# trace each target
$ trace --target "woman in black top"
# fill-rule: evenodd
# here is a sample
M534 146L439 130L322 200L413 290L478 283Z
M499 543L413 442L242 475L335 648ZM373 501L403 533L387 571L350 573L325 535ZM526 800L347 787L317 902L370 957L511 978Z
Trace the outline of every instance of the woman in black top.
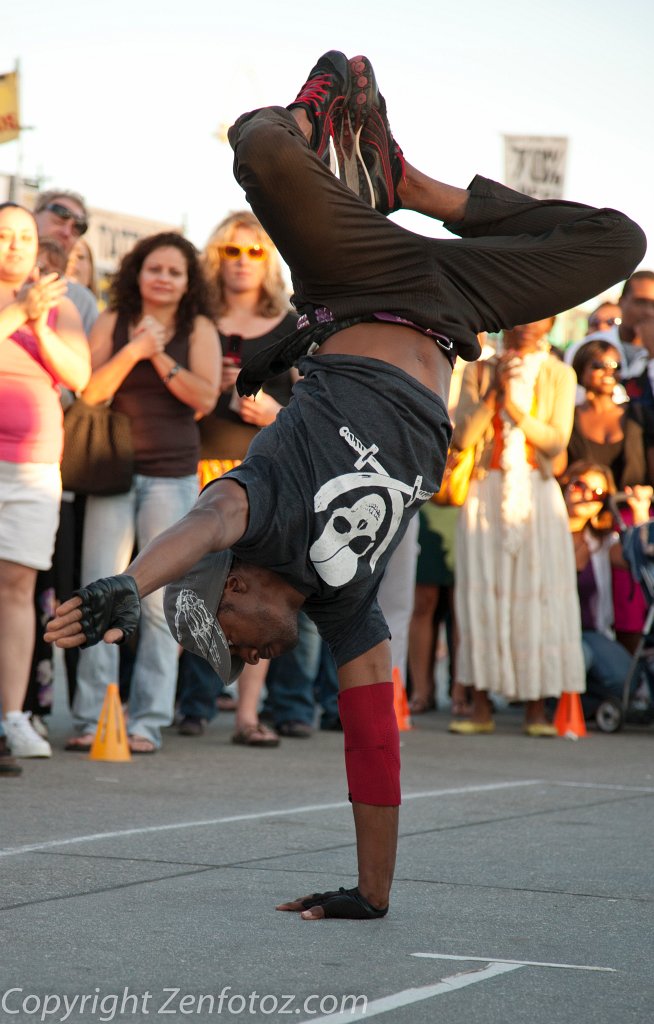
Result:
M298 317L290 311L277 250L257 219L249 211L240 211L229 216L218 225L207 245L203 256L206 275L213 291L223 358L221 393L215 409L200 422L201 445L200 482L202 486L238 465L244 458L251 442L261 428L273 422L281 408L289 402L295 373L290 371L268 381L255 397L240 398L236 393L235 383L242 364L258 351L278 341L294 330ZM195 736L202 731L204 721L214 714L214 698L221 685L210 667L201 659L185 653L182 657L180 676L180 733ZM258 709L269 661L263 660L257 666L247 665L239 679L233 742L249 746L270 747L278 745L278 735L258 721Z
M597 339L582 345L574 356L573 365L579 383L586 391L584 402L576 407L573 429L568 448L568 462L585 461L609 466L620 487L645 483L645 466L641 432L636 423L627 417L627 404L617 404L614 395L620 367L620 355L609 341Z

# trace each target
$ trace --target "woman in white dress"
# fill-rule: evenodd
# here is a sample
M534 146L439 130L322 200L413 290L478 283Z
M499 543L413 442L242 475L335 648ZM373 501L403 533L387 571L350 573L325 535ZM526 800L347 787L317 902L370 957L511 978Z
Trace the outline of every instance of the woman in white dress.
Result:
M472 719L451 722L450 731L466 735L494 732L489 691L525 704L525 732L532 736L556 735L545 715L544 698L560 696L561 692L583 692L585 685L574 555L564 500L555 476L558 457L565 454L573 423L576 379L573 371L550 353L546 338L554 319L518 326L504 334L504 353L465 371L452 443L459 448L477 445L476 468L458 524L457 549L456 612L459 625L458 682L475 687Z

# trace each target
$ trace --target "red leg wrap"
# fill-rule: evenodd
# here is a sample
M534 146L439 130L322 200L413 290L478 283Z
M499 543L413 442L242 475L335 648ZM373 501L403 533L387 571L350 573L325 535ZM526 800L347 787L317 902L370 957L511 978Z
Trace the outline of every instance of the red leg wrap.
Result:
M344 740L346 771L351 800L370 805L397 806L401 803L400 774L399 732L394 709L392 681L352 687L339 693L339 712L344 734Z

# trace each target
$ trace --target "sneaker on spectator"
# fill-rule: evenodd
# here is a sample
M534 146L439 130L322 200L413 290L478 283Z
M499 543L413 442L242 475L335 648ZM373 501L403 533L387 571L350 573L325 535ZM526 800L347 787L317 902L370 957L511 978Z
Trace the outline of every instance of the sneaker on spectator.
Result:
M48 740L48 728L45 719L39 715L32 714L31 719L31 723L33 728L41 738Z
M0 777L5 776L18 776L22 773L22 769L12 755L5 736L0 736Z
M294 738L303 739L310 738L313 734L313 730L312 726L304 722L294 720L279 723L281 724L277 725L277 732L282 736L288 738Z
M180 735L196 737L204 734L206 725L206 720L195 716L184 716L177 727L177 731Z
M3 726L7 741L13 755L20 758L50 757L52 753L50 744L37 733L31 723L29 713L19 712L11 712L3 720Z

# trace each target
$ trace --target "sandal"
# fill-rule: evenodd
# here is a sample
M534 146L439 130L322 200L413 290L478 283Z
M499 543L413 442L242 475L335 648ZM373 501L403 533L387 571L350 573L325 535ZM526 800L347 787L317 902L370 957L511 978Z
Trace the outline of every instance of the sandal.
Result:
M156 753L158 749L153 742L145 737L135 734L128 735L128 745L131 753L135 755L148 755Z
M279 746L280 741L277 732L258 722L250 725L243 726L232 735L231 742L234 744L252 747L270 748Z
M67 740L64 747L65 751L84 753L89 753L95 737L95 734L88 734L74 735Z
M436 709L436 703L434 698L425 698L415 695L409 701L409 714L420 715Z

